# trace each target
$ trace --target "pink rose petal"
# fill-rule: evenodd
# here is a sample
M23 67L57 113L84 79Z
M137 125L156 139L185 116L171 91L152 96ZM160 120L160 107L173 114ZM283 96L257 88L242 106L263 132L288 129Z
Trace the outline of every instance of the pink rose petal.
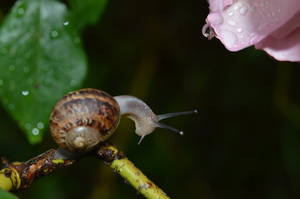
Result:
M208 15L206 20L207 24L205 28L209 26L213 33L225 46L229 51L237 51L252 45L256 44L256 48L263 49L276 58L280 60L300 61L299 44L300 39L298 27L300 26L300 0L209 0L210 8L210 14Z

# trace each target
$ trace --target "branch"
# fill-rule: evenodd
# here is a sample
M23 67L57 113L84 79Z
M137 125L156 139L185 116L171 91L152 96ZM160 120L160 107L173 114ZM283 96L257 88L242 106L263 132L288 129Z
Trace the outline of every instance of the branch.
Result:
M169 197L157 186L144 175L139 169L135 167L133 163L124 156L123 153L113 146L108 144L103 144L100 148L97 153L99 158L102 159L108 163L109 163L110 167L116 171L140 193L145 197L151 199L169 199Z
M126 158L124 154L112 145L106 143L102 145L95 151L89 154L81 155L75 155L67 152L61 149L56 150L52 149L44 153L25 162L15 162L9 163L5 160L1 161L6 165L0 172L0 188L7 191L17 191L29 188L36 179L49 174L60 168L62 168L70 166L85 156L90 155L96 155L96 157L108 163L112 169L116 171L140 193L145 197L149 199L168 199L169 197L142 173L139 169L135 167L133 163Z

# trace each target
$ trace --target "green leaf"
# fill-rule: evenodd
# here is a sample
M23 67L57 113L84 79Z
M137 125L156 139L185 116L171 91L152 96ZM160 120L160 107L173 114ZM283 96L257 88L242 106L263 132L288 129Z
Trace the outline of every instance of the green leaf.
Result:
M18 199L18 197L12 194L1 189L0 190L0 198L3 199Z
M5 108L13 117L25 132L30 142L35 143L41 141L42 135L48 123L48 118L52 108L58 99L62 97L67 92L80 86L86 74L86 61L84 53L81 46L80 39L72 28L71 24L66 23L66 17L68 13L65 5L54 0L21 0L16 2L11 12L5 20L0 29L0 99Z
M70 20L72 23L76 25L78 30L82 30L86 25L92 25L96 23L100 18L104 11L108 2L108 0L69 0L71 9Z

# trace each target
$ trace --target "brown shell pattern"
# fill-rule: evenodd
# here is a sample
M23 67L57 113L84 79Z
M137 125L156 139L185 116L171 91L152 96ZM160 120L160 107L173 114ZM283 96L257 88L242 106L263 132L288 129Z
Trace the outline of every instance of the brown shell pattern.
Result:
M66 148L65 137L67 133L72 129L79 126L88 126L94 128L100 132L101 136L101 141L103 141L110 137L118 125L120 118L120 109L118 104L114 98L105 92L95 89L87 88L71 92L66 95L59 101L57 103L51 113L50 118L50 128L51 134L54 139L61 148Z

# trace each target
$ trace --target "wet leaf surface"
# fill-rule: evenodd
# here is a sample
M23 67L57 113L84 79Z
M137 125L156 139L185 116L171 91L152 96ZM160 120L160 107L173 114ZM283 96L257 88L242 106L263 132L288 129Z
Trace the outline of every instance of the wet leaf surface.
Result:
M66 6L59 2L52 0L25 0L16 2L16 3L2 25L0 31L0 95L1 101L5 108L17 122L21 128L25 131L28 138L31 143L36 143L41 141L43 132L47 129L48 119L50 112L56 101L69 91L73 90L80 86L86 74L86 62L85 55L82 49L81 42L72 24L66 20L68 13Z

